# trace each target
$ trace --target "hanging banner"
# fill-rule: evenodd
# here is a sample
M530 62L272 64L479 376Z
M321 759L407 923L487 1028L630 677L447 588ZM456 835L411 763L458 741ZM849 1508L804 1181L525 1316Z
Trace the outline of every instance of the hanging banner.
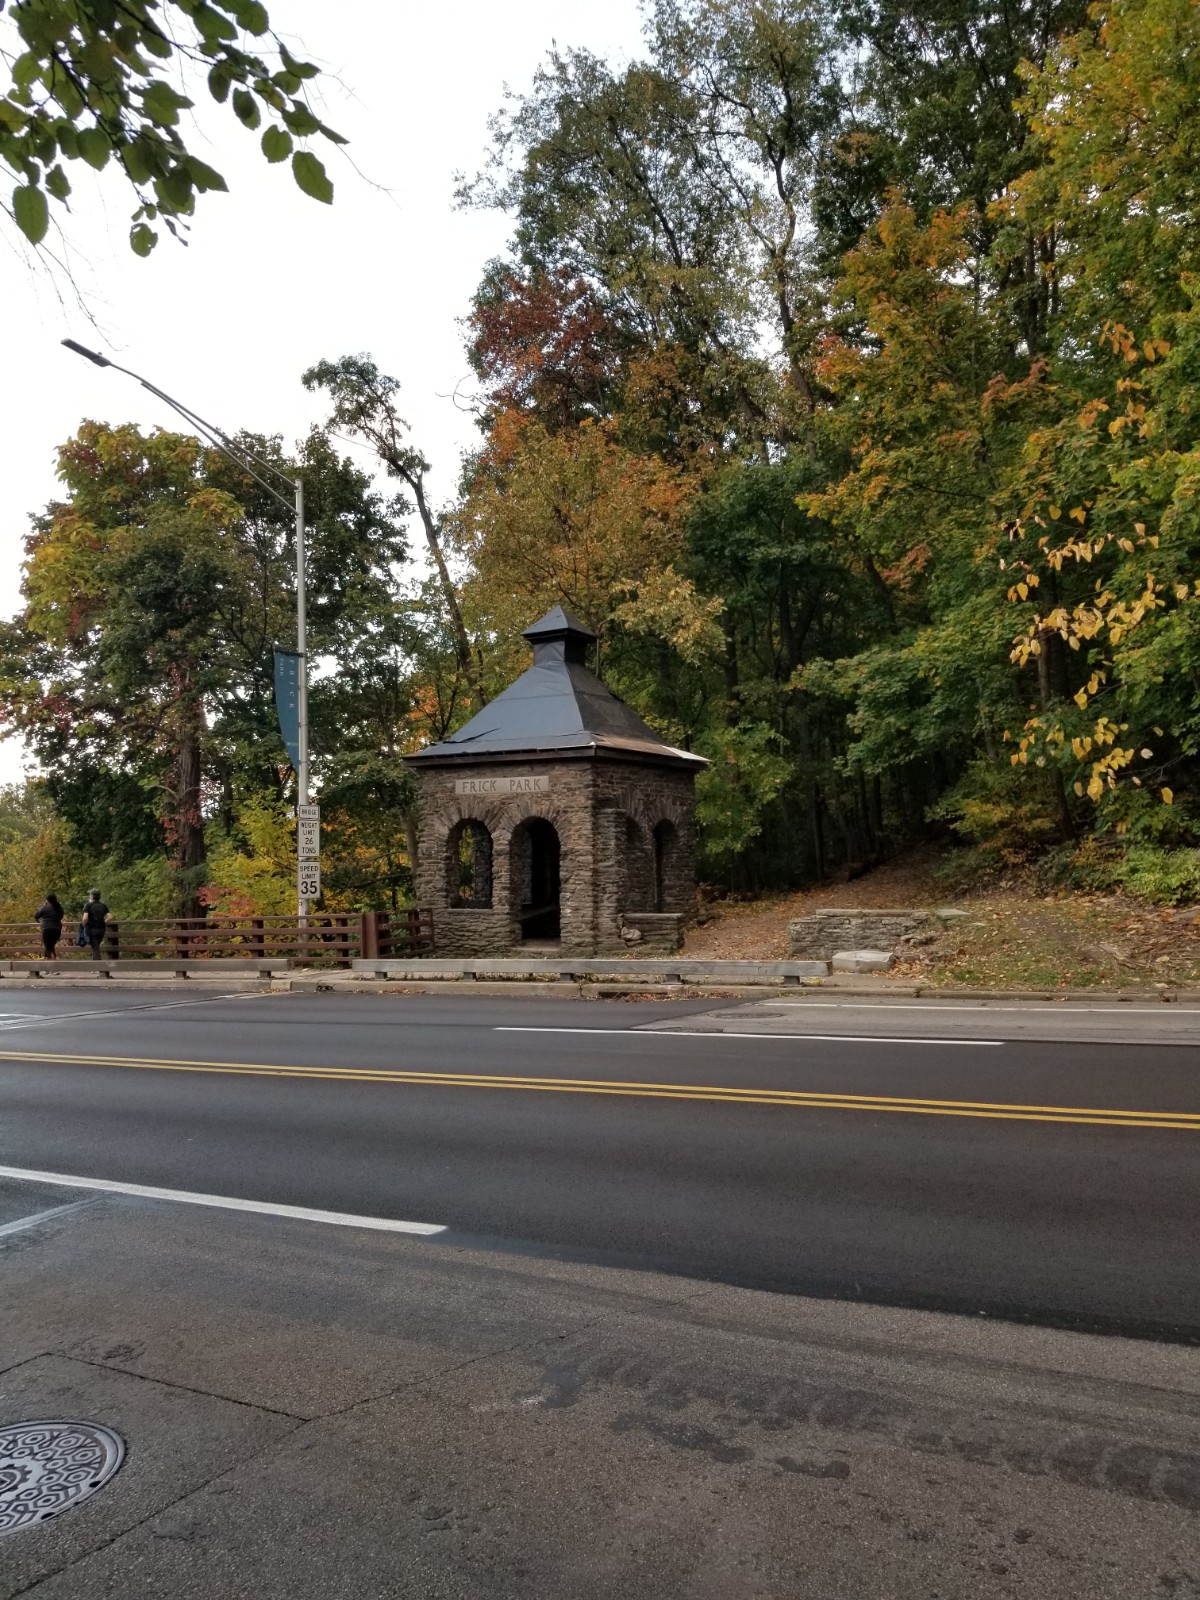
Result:
M280 730L293 767L298 773L300 766L299 729L299 665L301 658L296 652L275 649L274 656L275 697Z

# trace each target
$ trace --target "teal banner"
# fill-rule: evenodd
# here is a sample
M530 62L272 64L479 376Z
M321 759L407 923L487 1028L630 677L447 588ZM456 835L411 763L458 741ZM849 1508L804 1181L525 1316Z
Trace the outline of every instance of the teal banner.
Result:
M274 653L275 698L280 729L293 767L298 772L300 767L299 726L299 666L301 658L297 653L277 649Z

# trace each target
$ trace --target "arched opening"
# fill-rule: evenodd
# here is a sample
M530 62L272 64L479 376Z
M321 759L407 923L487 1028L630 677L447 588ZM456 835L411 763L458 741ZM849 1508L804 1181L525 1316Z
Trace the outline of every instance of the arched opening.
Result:
M452 828L447 838L447 899L450 906L480 909L490 908L492 901L493 855L491 834L483 823L474 819L463 819Z
M516 910L523 941L555 941L561 937L561 856L559 836L553 825L544 819L534 818L523 823L514 831L510 846L510 870Z
M675 826L669 820L661 820L653 830L653 879L654 911L661 912L683 909L676 904L677 894L676 871L678 836Z
M627 813L624 817L622 875L623 890L621 905L623 911L654 911L654 882L651 840L642 826Z

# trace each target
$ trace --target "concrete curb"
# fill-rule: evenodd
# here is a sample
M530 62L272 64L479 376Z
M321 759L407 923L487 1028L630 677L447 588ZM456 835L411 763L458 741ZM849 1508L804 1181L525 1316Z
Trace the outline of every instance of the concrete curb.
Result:
M927 985L837 984L820 980L806 980L793 984L758 982L750 984L720 981L651 982L587 980L579 982L547 978L432 978L425 981L371 978L364 974L334 979L292 975L272 981L271 993L337 992L350 994L463 996L472 994L521 998L574 998L593 999L641 996L648 998L726 998L800 1001L821 997L870 1000L925 999L995 1001L1027 1001L1065 1005L1095 1002L1200 1005L1200 990L996 990L935 988Z
M272 994L335 993L354 995L478 995L523 998L594 999L633 997L652 999L787 999L795 1001L818 997L875 1001L906 999L981 1001L1021 1001L1063 1005L1094 1003L1142 1004L1155 1003L1200 1006L1200 988L1158 989L1079 989L1065 990L952 988L890 982L850 983L818 978L786 983L779 980L742 983L712 979L677 982L593 979L576 981L545 977L479 979L433 978L425 980L379 979L345 973L292 973L271 978L232 974L208 973L181 978L144 974L119 977L91 973L63 981L32 976L0 974L0 993L13 990L76 992L102 986L105 992L130 990L164 992Z

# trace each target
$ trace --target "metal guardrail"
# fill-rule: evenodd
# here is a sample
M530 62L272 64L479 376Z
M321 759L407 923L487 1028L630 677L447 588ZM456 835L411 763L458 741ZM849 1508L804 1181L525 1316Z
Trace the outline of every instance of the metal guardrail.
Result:
M430 910L422 908L396 913L313 913L303 919L295 915L250 918L210 917L191 919L110 919L100 953L104 961L163 959L174 961L285 958L299 965L350 966L354 959L422 956L433 949L433 918ZM0 960L40 960L45 957L37 924L0 924ZM59 959L91 960L91 950L76 947L77 922L67 921L58 948Z

